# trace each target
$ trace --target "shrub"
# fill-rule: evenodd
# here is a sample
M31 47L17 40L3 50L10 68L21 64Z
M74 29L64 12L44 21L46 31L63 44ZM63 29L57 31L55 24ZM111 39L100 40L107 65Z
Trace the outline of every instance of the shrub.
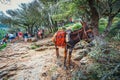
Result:
M0 40L3 38L6 33L6 31L1 29L0 30Z
M119 41L120 39L120 21L114 26L116 27L112 28L109 34L109 38L114 39L112 40Z
M0 51L6 47L7 45L8 44L4 44L0 45Z
M99 80L106 75L111 74L111 73L118 63L119 63L120 59L120 55L119 51L118 51L113 48L111 48L108 44L108 47L104 48L106 47L101 46L97 46L93 47L93 48L89 54L88 52L88 56L89 56L97 62L95 63L93 63L92 66L88 66L87 70L88 70L89 73L91 71L90 75L88 76L92 78L94 76L91 74L95 74L96 75L98 80ZM116 80L115 76L114 76L109 77L111 78L107 77L107 80ZM107 49L109 52L108 54L106 51ZM117 72L113 73L116 74L116 73Z
M77 23L72 26L72 31L82 28L82 25L79 23Z

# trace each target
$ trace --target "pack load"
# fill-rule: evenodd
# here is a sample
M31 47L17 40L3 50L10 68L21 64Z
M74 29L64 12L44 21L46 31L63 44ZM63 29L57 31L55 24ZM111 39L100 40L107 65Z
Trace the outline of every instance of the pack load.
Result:
M66 35L66 32L61 30L57 32L55 38L55 45L57 46L64 47L66 44L66 37L65 39Z

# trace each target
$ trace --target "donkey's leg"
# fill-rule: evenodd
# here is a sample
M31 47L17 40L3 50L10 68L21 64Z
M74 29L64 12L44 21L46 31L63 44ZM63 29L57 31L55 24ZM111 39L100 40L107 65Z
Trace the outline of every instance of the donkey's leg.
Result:
M73 67L71 60L71 59L73 48L70 48L69 51L69 56L68 63L70 68L74 68Z
M57 60L56 64L60 67L62 66L62 64L60 60L59 53L59 49L56 45L56 54Z
M64 53L64 69L67 69L66 65L67 53L67 48L65 46Z
M56 45L56 57L59 58L59 49Z

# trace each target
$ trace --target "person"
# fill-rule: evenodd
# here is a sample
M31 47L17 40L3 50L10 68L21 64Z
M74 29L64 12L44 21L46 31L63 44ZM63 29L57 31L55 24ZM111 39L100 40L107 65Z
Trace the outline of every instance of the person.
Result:
M18 36L21 41L23 38L23 33L22 32L18 32Z
M18 32L16 32L15 35L15 39L18 40L19 39L18 35Z
M15 37L13 33L8 34L9 36L9 38L10 42L14 42L12 41L16 38Z
M41 37L42 31L40 30L38 30L38 38L41 39Z
M1 44L6 44L7 43L7 39L4 37L1 42Z
M23 34L24 41L27 42L28 36L28 32L27 32Z
M43 40L44 34L44 29L41 29L41 37Z
M6 40L10 39L9 38L9 35L7 33L5 36Z

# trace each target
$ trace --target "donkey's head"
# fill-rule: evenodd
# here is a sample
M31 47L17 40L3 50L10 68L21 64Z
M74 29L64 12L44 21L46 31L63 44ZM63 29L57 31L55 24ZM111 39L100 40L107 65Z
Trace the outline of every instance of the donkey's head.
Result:
M94 35L92 30L90 28L87 32L88 40L88 42L90 42L94 40Z
M88 30L88 26L86 22L82 21L79 22L81 23L84 30Z
M83 39L88 42L91 42L94 38L93 32L92 29L89 29L87 23L83 21L80 21L82 25L83 31Z

